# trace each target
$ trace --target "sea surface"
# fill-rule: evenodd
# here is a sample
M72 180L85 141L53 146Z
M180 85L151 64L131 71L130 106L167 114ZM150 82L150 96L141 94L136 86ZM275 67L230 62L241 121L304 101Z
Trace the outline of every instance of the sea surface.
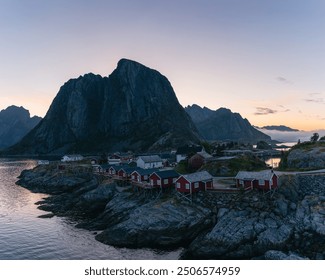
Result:
M30 160L20 160L0 159L0 260L10 260L14 259L19 260L52 259L56 260L65 259L89 259L93 260L106 259L128 260L137 259L146 259L150 260L159 259L178 259L181 252L181 249L169 252L146 249L133 249L117 248L103 244L95 240L95 233L90 231L76 228L73 222L67 218L58 217L48 218L38 218L38 216L47 213L38 209L35 203L47 196L44 194L36 194L15 184L19 175L22 170L32 168L36 165L36 161Z

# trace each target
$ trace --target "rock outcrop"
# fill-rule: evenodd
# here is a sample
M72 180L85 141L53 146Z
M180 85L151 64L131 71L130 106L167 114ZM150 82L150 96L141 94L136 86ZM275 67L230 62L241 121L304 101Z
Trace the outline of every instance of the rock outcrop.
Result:
M13 105L5 109L0 111L0 149L6 148L18 142L32 129L41 121L41 118L36 116L31 117L29 111L22 107L18 107Z
M141 195L128 185L120 186L111 180L101 181L88 170L76 169L58 171L54 165L36 167L34 170L23 171L17 183L36 192L42 192L53 194L40 203L39 208L57 215L68 216L78 219L78 226L93 230L102 230L95 238L106 244L117 246L136 248L144 247L165 248L185 247L181 258L191 259L325 259L325 174L281 175L279 188L274 194L255 191L244 193L225 193L211 192L199 193L194 199L192 204L177 198L175 193L165 194L158 198ZM44 217L51 217L50 213Z
M198 130L204 139L212 141L214 140L231 141L247 142L256 144L256 142L260 141L264 141L271 142L271 137L259 131L252 126L247 119L243 119L240 114L231 112L230 110L225 108L221 108L215 111L205 107L203 108L197 105L193 105L185 108L186 111L192 119L196 126Z
M325 146L312 146L308 148L306 148L302 146L301 148L296 148L291 150L287 156L286 161L286 167L290 169L296 169L294 170L305 169L323 169L325 166Z
M60 154L68 152L102 152L131 150L138 151L158 150L173 147L187 143L194 143L199 141L199 136L193 123L180 104L169 81L157 71L151 69L134 61L123 59L118 62L118 66L109 77L103 77L99 75L87 74L76 79L72 79L63 85L51 105L46 115L39 125L18 143L6 152L10 154Z

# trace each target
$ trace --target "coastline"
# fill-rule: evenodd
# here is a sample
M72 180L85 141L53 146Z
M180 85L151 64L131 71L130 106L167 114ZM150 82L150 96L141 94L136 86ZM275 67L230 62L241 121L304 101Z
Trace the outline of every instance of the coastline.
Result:
M119 247L169 249L184 247L182 258L187 259L299 259L303 258L316 259L324 259L325 247L325 189L321 187L325 179L324 175L317 174L293 175L282 175L280 187L273 197L257 191L235 194L199 192L191 204L176 197L172 190L158 198L141 195L130 186L122 186L110 179L102 181L91 172L81 169L58 171L54 164L23 171L17 184L32 191L50 194L50 196L39 203L39 208L59 216L68 216L79 221L77 226L98 232L95 238L103 243ZM48 218L53 214L49 213Z

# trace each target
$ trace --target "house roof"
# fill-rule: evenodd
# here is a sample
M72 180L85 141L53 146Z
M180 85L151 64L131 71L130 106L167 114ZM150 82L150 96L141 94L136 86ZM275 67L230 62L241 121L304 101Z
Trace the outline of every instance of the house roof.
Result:
M174 170L170 169L172 170L165 170L154 172L156 175L162 179L173 178L179 177L179 173L178 173Z
M202 152L198 152L196 153L205 159L209 159L213 158L213 156L204 151L200 151Z
M274 172L273 170L262 170L264 171L255 172L239 171L235 178L235 179L248 180L255 180L253 179L260 180L269 180L275 175L277 176Z
M192 173L190 174L182 175L181 177L185 178L188 181L192 183L194 182L205 181L209 181L213 179L212 175L209 172L205 171L201 171L199 172Z
M117 171L118 171L123 168L129 168L129 166L127 165L111 165L110 168L112 168L116 170Z
M102 169L108 169L113 165L107 164L103 164L99 165Z
M118 170L118 171L122 170L129 174L130 174L135 171L142 169L138 167L122 166L124 167L120 167Z
M154 168L148 169L138 168L138 169L133 171L132 173L137 172L138 174L143 176L144 175L149 175L153 173L158 171L158 169Z
M157 155L150 155L148 156L139 156L139 160L141 158L145 163L160 162L162 162L162 159Z

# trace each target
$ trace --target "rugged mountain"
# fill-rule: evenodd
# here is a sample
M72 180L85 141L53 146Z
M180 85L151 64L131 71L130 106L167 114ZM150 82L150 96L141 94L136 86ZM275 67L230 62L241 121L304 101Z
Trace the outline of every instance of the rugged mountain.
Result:
M274 130L286 132L295 132L299 131L298 129L294 129L284 125L268 125L270 126L265 126L261 127L261 129L272 130Z
M5 109L0 111L0 149L8 147L16 143L20 140L33 128L40 122L41 118L36 116L30 117L29 111L22 107L18 107L13 105Z
M246 142L255 143L262 140L265 141L271 141L271 137L259 131L252 126L247 119L243 119L240 114L231 112L231 110L224 108L220 108L214 111L206 107L202 108L197 105L192 105L185 108L186 111L192 119L203 138L207 140L219 140L226 141L224 140Z
M55 154L71 152L101 152L130 150L137 151L157 150L172 147L186 143L194 143L200 140L194 124L179 103L171 85L167 79L157 71L144 66L134 61L123 59L118 62L117 67L109 77L103 77L92 74L87 74L76 79L71 79L62 86L52 103L45 117L21 142L7 150L7 153L22 154Z

